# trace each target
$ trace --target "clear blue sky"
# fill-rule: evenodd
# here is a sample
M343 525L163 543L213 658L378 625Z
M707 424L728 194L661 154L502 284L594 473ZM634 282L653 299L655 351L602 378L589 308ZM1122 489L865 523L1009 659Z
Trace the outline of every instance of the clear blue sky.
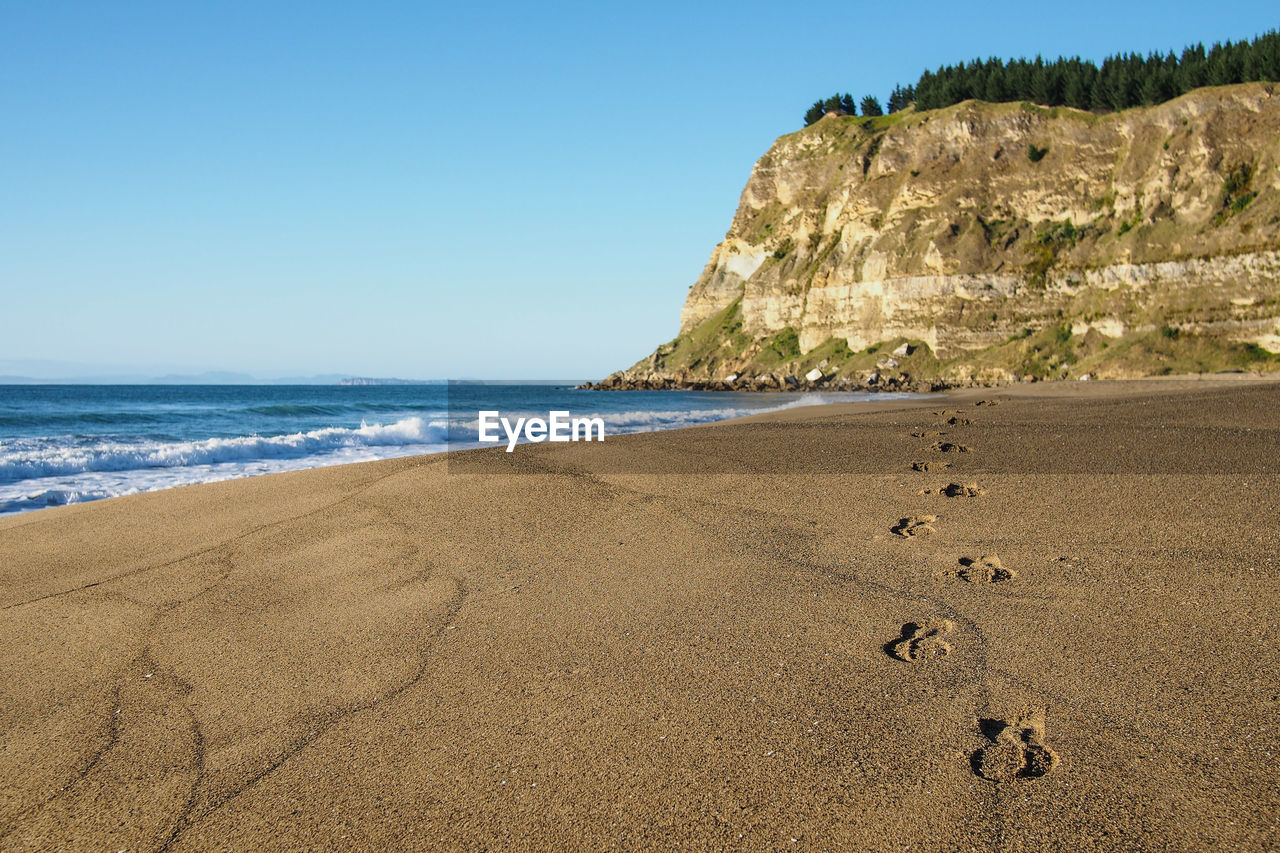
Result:
M526 3L42 2L9 0L0 17L0 359L55 359L104 366L409 376L595 377L632 363L675 334L683 296L727 228L749 169L777 135L797 129L810 102L834 91L885 96L895 82L914 82L923 68L982 55L1078 54L1095 59L1116 51L1180 48L1187 42L1247 38L1280 24L1275 2L875 3Z

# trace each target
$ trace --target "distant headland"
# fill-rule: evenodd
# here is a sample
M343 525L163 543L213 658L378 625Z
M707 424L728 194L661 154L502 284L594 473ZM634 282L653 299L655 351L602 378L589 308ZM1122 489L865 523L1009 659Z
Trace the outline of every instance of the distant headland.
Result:
M971 99L929 110L912 103L886 115L858 116L827 110L804 129L780 137L754 167L726 236L687 294L678 336L635 364L591 386L604 389L685 388L780 390L813 388L911 390L1055 379L1117 378L1232 371L1280 371L1280 94L1275 83L1256 81L1198 88L1158 104L1104 113L1023 101L997 104ZM1200 65L1185 58L1169 72L1180 81L1207 62L1211 80L1228 71L1280 78L1280 36L1271 33L1248 46L1211 50ZM939 71L955 94L973 94L957 81L976 79L973 66Z

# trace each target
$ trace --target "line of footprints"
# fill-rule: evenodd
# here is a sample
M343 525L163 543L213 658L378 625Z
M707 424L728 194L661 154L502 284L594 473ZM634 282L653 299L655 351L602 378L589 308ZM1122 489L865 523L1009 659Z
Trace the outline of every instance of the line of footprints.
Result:
M1010 719L979 719L979 729L988 742L970 756L970 763L974 772L985 779L999 783L1044 776L1058 764L1058 755L1045 744L1045 710L1037 708ZM948 638L956 628L951 619L932 619L904 624L901 636L886 644L885 651L894 658L910 664L946 657L953 650ZM961 580L977 584L1009 582L1018 576L1014 570L1005 567L996 554L960 558L954 575ZM892 533L905 538L935 534L936 514L902 517L890 529ZM944 440L945 432L938 430L921 430L911 433L914 438L935 439L926 449L935 454L971 453L974 449L962 443ZM920 490L918 494L943 496L949 498L974 498L986 493L977 483L952 482L940 487ZM943 471L951 467L950 461L933 459L911 462L912 470L924 473ZM942 411L933 413L943 419L939 426L966 426L973 422L958 411ZM995 406L997 401L982 400L976 406Z

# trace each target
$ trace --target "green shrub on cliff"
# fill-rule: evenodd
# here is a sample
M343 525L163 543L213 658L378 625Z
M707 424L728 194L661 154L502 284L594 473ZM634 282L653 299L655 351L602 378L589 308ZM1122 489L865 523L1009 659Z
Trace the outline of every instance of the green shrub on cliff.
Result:
M801 352L798 335L795 329L788 325L764 342L759 353L756 358L756 363L762 367L773 368L800 356Z
M1253 174L1253 164L1245 162L1239 164L1230 170L1224 181L1221 209L1215 218L1215 223L1219 224L1235 213L1242 211L1257 196L1257 192L1250 190Z

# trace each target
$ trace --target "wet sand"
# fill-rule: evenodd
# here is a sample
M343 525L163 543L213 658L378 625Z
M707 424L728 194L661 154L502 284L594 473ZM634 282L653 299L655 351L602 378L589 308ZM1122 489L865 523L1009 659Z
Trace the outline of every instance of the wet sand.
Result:
M562 849L1263 850L1280 848L1280 383L1242 380L1055 384L788 411L719 425L576 445L544 445L346 466L177 489L0 519L0 847L7 849Z

